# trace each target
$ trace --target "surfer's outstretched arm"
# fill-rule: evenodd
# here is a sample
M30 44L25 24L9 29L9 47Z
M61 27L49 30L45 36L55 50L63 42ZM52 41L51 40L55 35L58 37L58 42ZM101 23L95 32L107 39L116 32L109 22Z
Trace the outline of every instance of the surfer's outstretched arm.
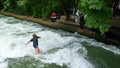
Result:
M27 45L31 42L29 40L26 45Z

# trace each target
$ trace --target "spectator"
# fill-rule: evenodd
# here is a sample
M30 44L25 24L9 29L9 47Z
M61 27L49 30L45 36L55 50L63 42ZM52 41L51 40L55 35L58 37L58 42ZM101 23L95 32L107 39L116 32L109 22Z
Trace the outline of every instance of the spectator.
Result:
M54 11L51 15L51 21L54 22L56 21L57 15Z
M61 14L58 12L57 15L57 19L60 19Z
M116 8L117 10L116 5L117 4L113 1L111 5L112 9L112 16L115 17L116 13Z
M76 16L77 9L73 8L73 16Z
M75 18L75 22L78 23L79 23L79 18L80 18L79 14L79 10L77 10Z
M120 17L120 2L119 0L118 7L118 14Z
M85 24L84 15L81 11L80 13L80 22L79 20L80 26L80 32L84 32L84 26Z

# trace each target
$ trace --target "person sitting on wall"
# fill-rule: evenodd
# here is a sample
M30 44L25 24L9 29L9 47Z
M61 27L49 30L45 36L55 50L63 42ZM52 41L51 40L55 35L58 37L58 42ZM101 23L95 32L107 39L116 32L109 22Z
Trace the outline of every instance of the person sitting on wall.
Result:
M51 15L51 21L54 22L56 21L57 15L54 11Z

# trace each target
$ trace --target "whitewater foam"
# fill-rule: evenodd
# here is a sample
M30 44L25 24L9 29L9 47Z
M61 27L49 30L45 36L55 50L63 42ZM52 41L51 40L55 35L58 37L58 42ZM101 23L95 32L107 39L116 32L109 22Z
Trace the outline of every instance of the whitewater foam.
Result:
M94 65L89 62L90 61L86 59L87 55L87 51L84 46L82 46L81 42L86 42L90 43L90 45L96 46L100 46L104 48L105 49L109 50L118 54L120 54L120 50L114 47L109 46L109 47L102 43L98 42L93 39L90 39L84 36L82 36L79 38L76 37L72 34L67 32L63 34L63 32L61 31L60 30L57 34L57 30L52 31L52 29L46 28L37 24L31 23L27 21L17 20L11 17L7 17L5 18L0 18L0 38L2 39L0 43L0 68L7 68L7 62L5 62L5 59L8 58L15 58L27 56L34 56L35 54L35 50L32 45L32 43L31 43L26 46L25 44L32 38L32 34L35 33L42 38L39 39L39 47L42 53L40 55L43 57L41 58L37 57L36 59L40 59L42 62L47 63L56 63L58 65L63 66L61 65L65 64L70 68L94 68ZM47 52L51 50L53 50L54 51L53 53L49 53ZM76 32L74 35L78 35ZM57 49L55 51L53 49ZM64 35L66 34L68 34L69 35ZM61 32L62 34L60 34Z

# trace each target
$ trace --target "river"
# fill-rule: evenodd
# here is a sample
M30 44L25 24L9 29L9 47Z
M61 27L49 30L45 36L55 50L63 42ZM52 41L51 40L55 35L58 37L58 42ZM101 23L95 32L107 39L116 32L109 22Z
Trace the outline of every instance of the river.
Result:
M94 39L76 33L71 33L57 29L52 29L48 27L45 27L36 23L33 23L33 22L16 19L12 17L8 17L3 15L0 15L0 68L120 68L120 49L116 47L113 45L107 45L101 42L99 42ZM40 55L36 55L35 53L35 49L33 47L31 42L28 46L24 45L32 38L32 34L35 33L42 38L39 39L39 47L41 51L41 53Z

